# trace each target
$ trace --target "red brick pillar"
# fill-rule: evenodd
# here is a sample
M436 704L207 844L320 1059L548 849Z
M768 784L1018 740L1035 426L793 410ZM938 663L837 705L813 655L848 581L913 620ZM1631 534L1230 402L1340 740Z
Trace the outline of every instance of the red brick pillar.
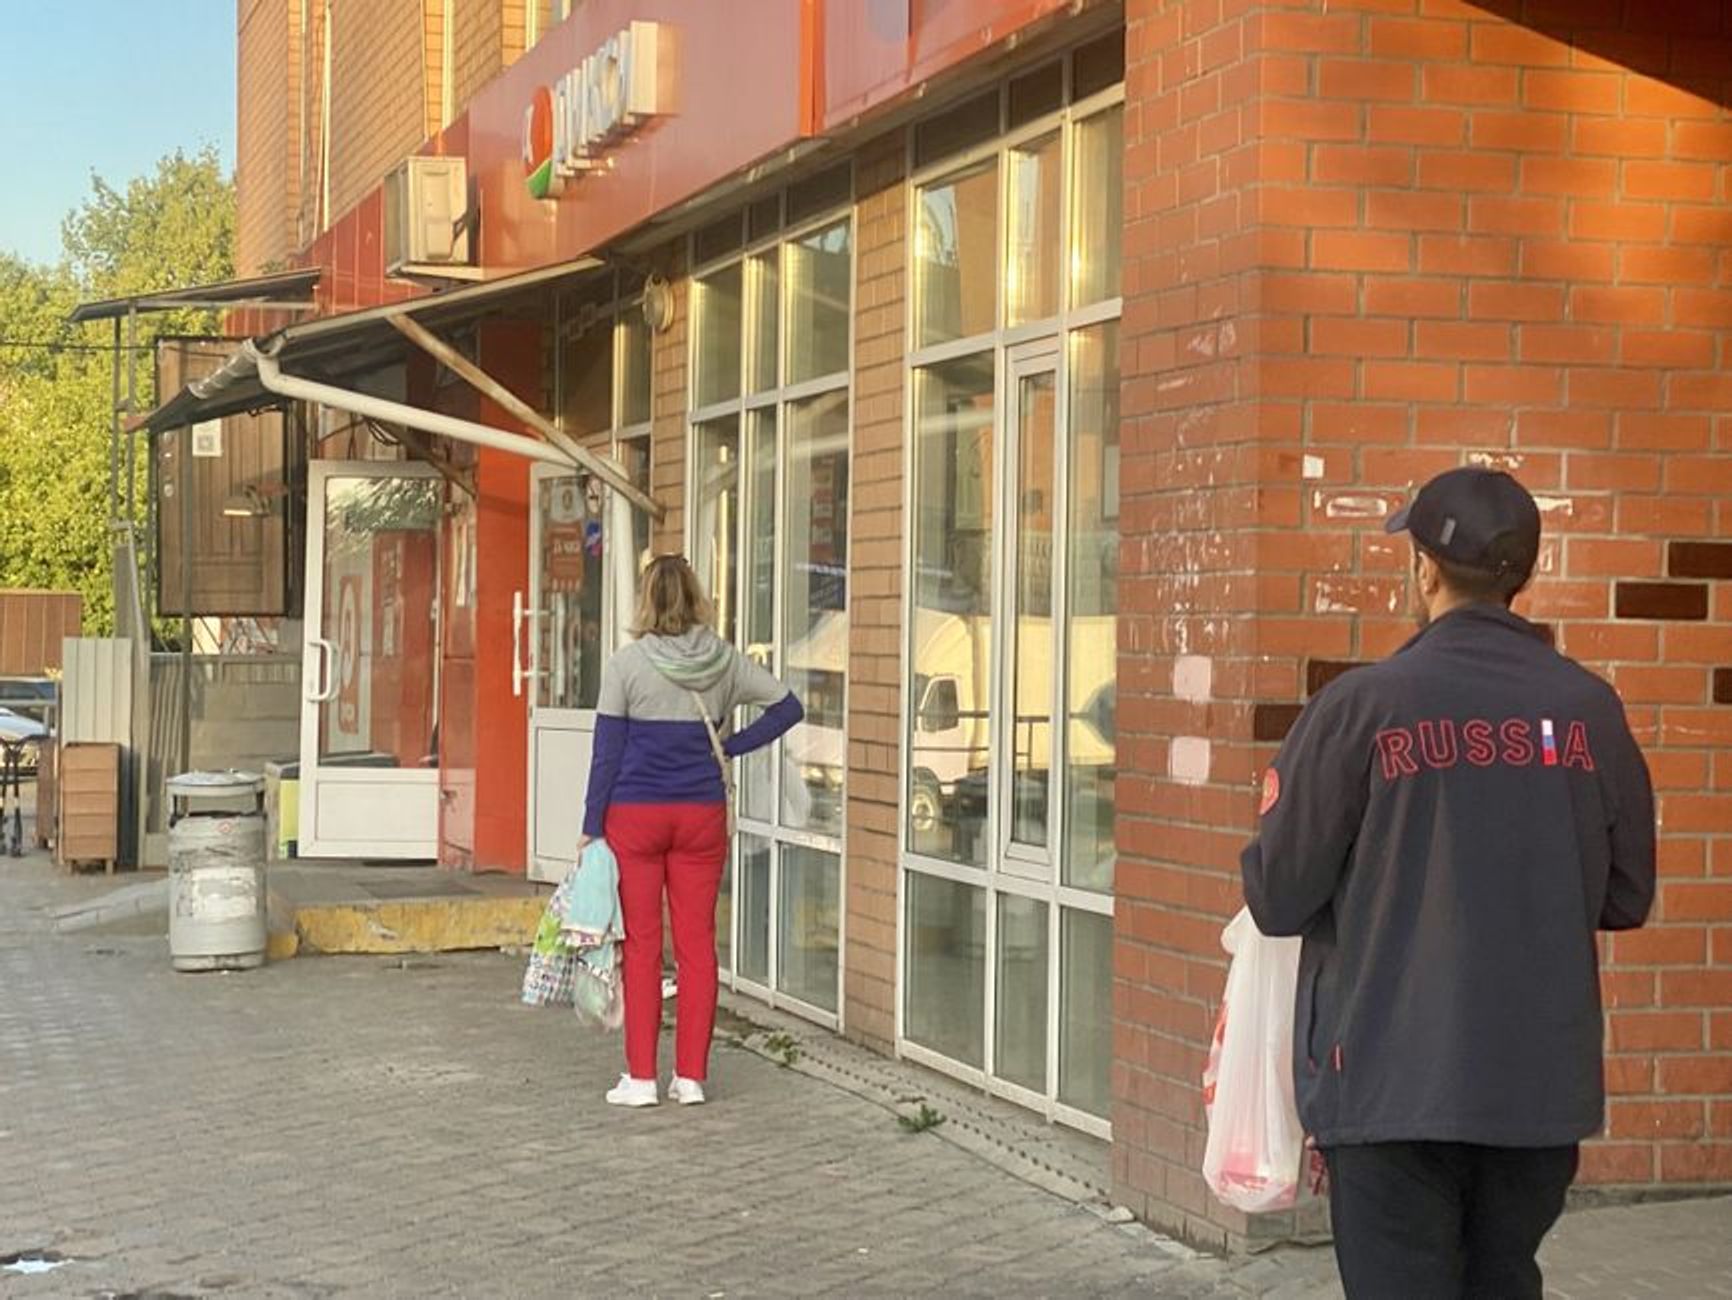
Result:
M1607 942L1609 1133L1585 1155L1584 1178L1612 1183L1723 1181L1732 1176L1732 554L1732 118L1732 30L1718 0L1630 8L1615 4L1354 0L1275 5L1204 0L1129 0L1120 795L1115 1177L1120 1196L1153 1221L1216 1244L1287 1225L1248 1225L1214 1205L1201 1185L1200 1069L1223 975L1217 930L1239 901L1235 856L1254 822L1256 777L1305 698L1345 664L1385 656L1407 636L1406 545L1380 531L1389 509L1435 471L1472 461L1508 467L1539 496L1548 533L1540 580L1521 608L1622 691L1662 792L1662 889L1651 928Z
M667 510L663 520L653 528L652 545L658 553L684 553L686 549L687 397L687 366L689 315L692 297L690 280L685 273L684 241L658 251L654 264L656 272L667 282L672 305L668 327L652 337L652 367L651 494Z
M849 600L851 623L849 663L848 858L846 869L846 947L844 1028L851 1038L888 1052L895 1044L897 884L903 529L905 275L905 137L899 131L868 146L857 160L855 345Z
M1219 930L1239 901L1233 866L1246 827L1258 757L1252 746L1256 702L1297 698L1296 656L1312 630L1299 616L1299 579L1265 572L1258 559L1266 529L1291 529L1300 522L1299 425L1293 405L1264 397L1268 381L1305 382L1311 363L1287 360L1265 376L1265 352L1300 341L1274 338L1260 315L1261 265L1292 258L1294 240L1259 225L1258 181L1294 165L1285 152L1271 153L1256 139L1266 61L1255 57L1257 17L1223 17L1220 5L1135 0L1128 6L1126 188L1123 342L1118 838L1114 1137L1116 1194L1159 1226L1220 1246L1244 1223L1217 1213L1196 1171L1201 1159L1200 1071L1222 977ZM1280 659L1260 661L1260 642Z

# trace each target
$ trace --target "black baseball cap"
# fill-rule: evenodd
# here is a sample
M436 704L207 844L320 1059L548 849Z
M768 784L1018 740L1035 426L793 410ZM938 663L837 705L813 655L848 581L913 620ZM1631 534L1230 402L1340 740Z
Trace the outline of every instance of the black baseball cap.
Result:
M1433 556L1467 568L1495 574L1516 573L1526 578L1537 564L1541 529L1540 513L1532 495L1508 473L1480 467L1462 467L1439 474L1424 485L1409 504L1386 521L1387 533L1408 532L1418 546Z

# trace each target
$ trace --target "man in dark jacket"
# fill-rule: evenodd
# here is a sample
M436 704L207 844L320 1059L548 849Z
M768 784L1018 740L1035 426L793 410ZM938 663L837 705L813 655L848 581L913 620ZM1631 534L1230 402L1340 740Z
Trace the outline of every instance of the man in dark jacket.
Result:
M1599 1130L1603 1117L1602 1021L1595 931L1641 926L1655 891L1655 824L1650 777L1613 689L1549 645L1508 607L1537 563L1541 518L1530 494L1505 473L1462 468L1436 477L1387 526L1411 534L1422 630L1391 659L1341 676L1308 704L1265 778L1259 834L1241 857L1246 902L1264 934L1304 936L1295 1019L1295 1076L1301 1119L1327 1159L1337 1258L1349 1297L1541 1296L1537 1246L1558 1217L1577 1166L1578 1142Z

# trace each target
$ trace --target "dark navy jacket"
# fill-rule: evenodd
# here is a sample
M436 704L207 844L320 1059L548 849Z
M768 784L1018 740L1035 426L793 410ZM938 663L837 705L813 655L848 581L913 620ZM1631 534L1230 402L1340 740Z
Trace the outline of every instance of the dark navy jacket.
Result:
M1650 778L1616 695L1606 683L1548 646L1530 624L1501 608L1477 604L1448 613L1387 660L1341 676L1307 705L1266 778L1260 828L1241 860L1246 901L1261 931L1271 935L1304 935L1295 1023L1295 1072L1301 1118L1320 1146L1426 1139L1523 1148L1570 1144L1598 1131L1603 1119L1602 1024L1596 930L1634 928L1645 921L1655 889L1655 824Z

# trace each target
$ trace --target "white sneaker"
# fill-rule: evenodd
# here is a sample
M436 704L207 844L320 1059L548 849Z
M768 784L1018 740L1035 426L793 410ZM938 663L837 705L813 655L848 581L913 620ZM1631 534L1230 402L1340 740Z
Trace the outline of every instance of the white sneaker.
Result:
M706 1100L703 1086L700 1082L675 1075L671 1080L668 1094L669 1098L681 1105L692 1105L703 1104Z
M641 1107L654 1106L660 1103L656 1079L638 1079L623 1073L618 1084L607 1092L605 1098L608 1104L627 1107Z

